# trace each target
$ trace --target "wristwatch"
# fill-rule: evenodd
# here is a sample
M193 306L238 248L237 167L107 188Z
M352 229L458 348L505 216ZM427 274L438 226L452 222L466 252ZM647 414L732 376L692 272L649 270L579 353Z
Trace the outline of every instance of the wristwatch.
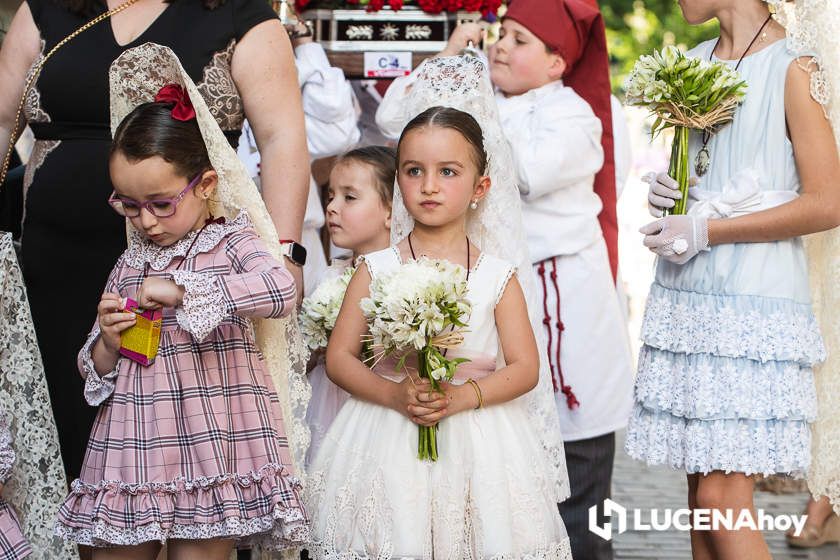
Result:
M311 22L302 20L298 20L293 26L288 26L287 31L291 39L296 39L313 36L313 30Z
M303 267L306 261L307 252L304 246L292 240L286 240L280 239L281 250L281 254L289 259L294 264Z

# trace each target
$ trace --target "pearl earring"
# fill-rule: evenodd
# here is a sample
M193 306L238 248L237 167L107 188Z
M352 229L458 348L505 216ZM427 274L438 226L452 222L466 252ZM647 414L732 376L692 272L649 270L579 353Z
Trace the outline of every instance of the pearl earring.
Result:
M472 200L472 201L470 204L470 208L473 210L477 210L478 206L478 201L476 200Z

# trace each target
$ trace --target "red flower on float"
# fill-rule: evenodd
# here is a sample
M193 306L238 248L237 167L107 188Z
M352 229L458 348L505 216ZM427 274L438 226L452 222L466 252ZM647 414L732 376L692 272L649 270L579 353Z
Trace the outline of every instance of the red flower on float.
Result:
M428 13L435 14L441 13L444 9L443 0L417 0L418 6L424 11Z
M393 11L398 11L402 8L404 4L404 0L389 0L389 5Z

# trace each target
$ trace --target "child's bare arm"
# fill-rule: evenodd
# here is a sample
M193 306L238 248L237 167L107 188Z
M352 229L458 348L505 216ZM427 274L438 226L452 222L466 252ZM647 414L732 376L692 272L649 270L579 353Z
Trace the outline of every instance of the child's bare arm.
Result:
M443 395L433 392L428 381L408 377L398 384L374 373L361 361L362 337L367 331L367 324L360 306L360 300L369 295L370 276L366 266L361 265L349 283L335 327L331 334L326 355L327 375L331 380L356 398L377 404L397 411L418 424L433 425L439 418L434 415L444 409L446 401Z
M505 367L484 378L477 380L483 399L483 406L504 403L523 395L535 387L539 377L539 354L535 338L528 314L524 293L515 275L509 281L495 310L495 319L506 363ZM450 402L448 415L474 408L479 405L476 391L469 383L457 386L449 385L447 392Z

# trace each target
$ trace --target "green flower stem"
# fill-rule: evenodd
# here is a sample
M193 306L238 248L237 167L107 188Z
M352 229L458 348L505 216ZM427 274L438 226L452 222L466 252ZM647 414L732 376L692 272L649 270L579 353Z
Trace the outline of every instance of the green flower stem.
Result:
M690 129L682 126L675 126L674 137L671 153L668 175L678 182L679 189L682 194L682 198L676 201L674 208L666 211L666 214L683 215L686 213L688 197L689 181L688 142Z

